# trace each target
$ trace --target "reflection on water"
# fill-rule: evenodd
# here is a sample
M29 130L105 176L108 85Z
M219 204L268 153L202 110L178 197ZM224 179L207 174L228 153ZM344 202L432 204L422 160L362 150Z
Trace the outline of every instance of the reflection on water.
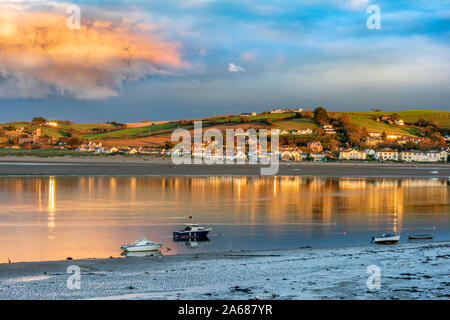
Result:
M162 254L190 252L297 247L301 245L324 246L367 244L372 235L385 232L401 232L406 236L406 232L434 233L436 240L450 239L450 188L447 179L433 179L290 177L82 177L0 177L0 262L19 261L63 259L69 256L77 258L120 256L119 247L144 236L151 240L163 243ZM204 243L180 243L172 241L172 231L180 228L189 214L193 214L195 222L213 226L209 241Z

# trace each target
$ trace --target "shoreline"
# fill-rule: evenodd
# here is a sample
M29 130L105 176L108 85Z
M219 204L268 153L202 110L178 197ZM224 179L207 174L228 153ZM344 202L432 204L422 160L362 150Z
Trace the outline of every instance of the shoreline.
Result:
M229 165L225 164L203 165L190 164L184 165L175 165L170 162L170 158L115 156L98 158L94 157L81 158L72 156L45 158L32 157L28 156L18 157L7 156L9 157L0 157L0 176L92 176L260 176L260 168L268 166L257 164L237 164ZM318 163L294 162L290 163L280 162L279 170L275 176L299 176L346 177L407 177L430 178L434 177L443 178L450 178L450 164L434 163L390 163L368 162L334 162ZM436 174L429 174L432 169L436 169L440 172Z
M262 299L448 299L450 295L450 278L447 267L450 256L450 241L423 243L408 243L386 246L366 245L360 246L261 250L203 253L194 253L164 256L124 258L65 260L0 264L0 299L251 299L255 297ZM81 290L69 290L65 284L68 277L67 268L72 264L81 268ZM369 290L365 284L369 275L366 268L374 264L381 268L381 290Z

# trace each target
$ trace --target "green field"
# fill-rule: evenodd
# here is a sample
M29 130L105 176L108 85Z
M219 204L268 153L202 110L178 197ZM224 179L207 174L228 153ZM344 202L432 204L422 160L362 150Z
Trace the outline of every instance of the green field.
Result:
M281 130L288 130L309 129L314 129L319 127L318 123L312 120L308 119L287 119L289 120L284 120L279 122L275 122L274 125L277 128Z
M427 120L432 119L438 122L441 128L450 129L450 111L440 111L415 110L411 111L351 112L329 112L330 117L337 118L343 114L349 115L351 123L355 124L370 131L385 132L387 134L416 135L418 130L413 126L408 126L421 118ZM117 139L125 138L126 139L169 133L178 128L192 129L194 125L185 123L181 121L173 121L168 123L148 125L140 127L119 129L117 124L103 123L82 123L60 124L56 127L46 126L39 127L42 135L46 135L55 138L78 136L90 140ZM281 114L261 114L245 117L245 122L277 128L281 130L286 130L311 129L318 128L318 123L311 119L294 118L295 113L283 113ZM241 115L222 115L220 116L208 117L198 120L203 120L202 127L209 127L217 125L237 124L241 122ZM399 114L401 119L405 121L406 126L402 127L381 122L375 120L375 116L386 115L391 115L395 113ZM39 126L33 126L26 122L15 122L0 125L0 127L7 128L15 128L26 127L29 131L34 130ZM0 142L5 142L7 135L18 134L12 131L2 130L0 137ZM273 120L270 126L265 120L268 119ZM109 130L99 134L98 130Z

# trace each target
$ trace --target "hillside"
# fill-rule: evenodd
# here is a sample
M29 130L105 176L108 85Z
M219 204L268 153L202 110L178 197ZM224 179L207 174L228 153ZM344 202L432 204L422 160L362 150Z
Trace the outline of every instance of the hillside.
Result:
M172 131L178 128L193 130L193 120L202 120L203 128L216 128L223 131L227 128L274 128L290 131L302 129L311 129L316 132L320 125L312 118L308 118L292 111L284 113L265 113L247 116L233 115L224 115L197 119L183 120L134 123L127 124L113 123L75 123L64 121L58 121L52 125L48 123L39 125L26 122L5 123L0 125L0 143L4 144L10 139L17 140L21 137L30 136L40 128L40 136L47 136L54 139L68 139L73 136L82 140L101 141L106 145L157 145L169 140ZM420 119L437 121L441 129L450 129L450 111L441 111L416 110L412 111L350 112L329 112L329 117L338 118L344 114L349 117L351 123L369 131L384 132L388 134L395 134L405 136L417 136L421 129L414 124ZM405 122L405 126L400 126L389 124L383 121L376 121L377 116L388 116L396 114Z

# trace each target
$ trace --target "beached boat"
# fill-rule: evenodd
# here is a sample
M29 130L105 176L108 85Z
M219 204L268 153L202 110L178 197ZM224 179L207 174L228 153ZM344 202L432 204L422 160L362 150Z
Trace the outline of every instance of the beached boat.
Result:
M162 253L158 250L153 250L155 251L151 251L133 252L122 251L120 256L131 257L143 257L158 256L162 256Z
M433 239L433 235L431 234L408 234L408 239L413 240L432 239Z
M199 240L206 239L208 234L212 229L213 228L207 228L200 226L197 224L187 223L189 224L185 224L185 228L184 230L176 231L173 232L173 237L175 240L190 239L195 239Z
M146 239L147 238L142 238L130 244L126 244L121 247L121 251L122 250L126 252L139 252L154 251L158 251L162 246L163 245Z
M400 237L400 235L394 233L392 234L384 234L380 237L372 237L372 243L381 244L391 244L396 243L399 241Z

